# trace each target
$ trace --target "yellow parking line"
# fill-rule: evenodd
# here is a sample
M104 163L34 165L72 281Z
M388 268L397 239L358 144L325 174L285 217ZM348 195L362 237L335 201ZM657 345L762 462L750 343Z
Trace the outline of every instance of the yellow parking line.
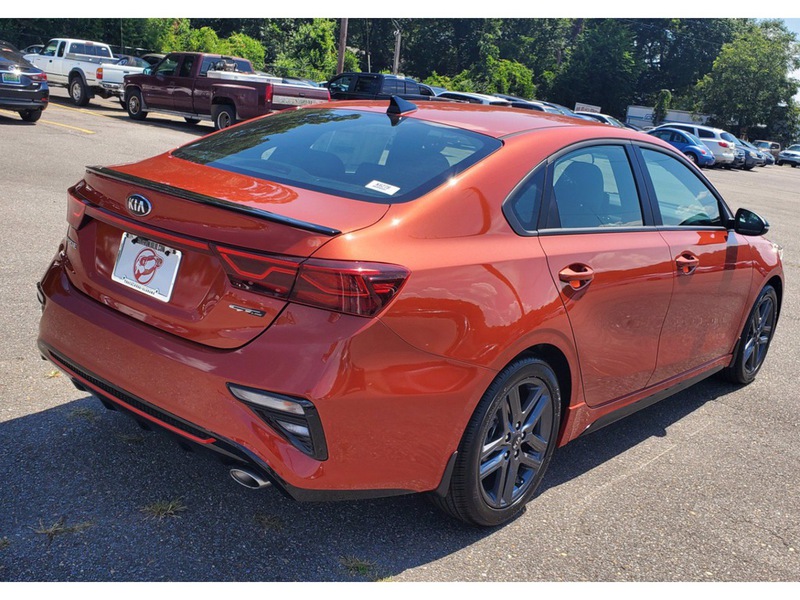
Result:
M61 123L45 120L40 120L41 123L62 127L78 131L89 134L95 134L96 132L78 127Z
M85 129L78 127L57 122L46 120L40 119L40 123L62 127L82 132L88 134L95 134L96 132L91 130ZM12 115L16 112L3 109L0 112L7 115Z

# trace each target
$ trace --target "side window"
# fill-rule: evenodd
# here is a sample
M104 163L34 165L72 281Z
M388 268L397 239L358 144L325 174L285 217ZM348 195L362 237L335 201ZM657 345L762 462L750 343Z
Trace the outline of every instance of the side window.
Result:
M184 57L180 69L179 73L179 77L189 77L191 76L195 60L195 56L188 55Z
M217 59L213 57L204 57L200 69L199 76L203 77L207 76L207 72L216 61Z
M652 134L653 136L665 141L669 141L671 136L672 132L664 131L657 131Z
M172 76L175 72L177 65L177 59L173 56L167 56L158 66L154 74L158 75L167 76Z
M405 93L410 94L420 94L420 87L417 83L410 81L405 81Z
M671 127L673 127L676 129L678 129L684 131L691 131L688 127L679 125L675 125Z
M384 79L382 87L381 92L385 94L397 94L398 92L402 93L402 89L398 90L398 83L402 86L402 82L392 79Z
M669 226L684 226L689 227L721 225L720 209L716 198L704 183L687 167L672 157L660 152L642 148L642 155L653 186L659 211L664 225Z
M351 84L353 78L350 76L343 76L331 81L329 88L331 93L340 93L347 92Z
M606 145L579 149L560 158L553 164L553 176L552 201L546 223L547 227L577 228L594 227L631 227L643 225L642 211L638 193L630 164L624 147L620 145Z
M712 139L715 137L713 132L711 131L706 130L702 129L698 129L698 136L699 138Z
M59 57L63 57L65 52L66 44L67 43L62 41L59 45L58 48L57 56Z
M71 43L69 48L68 53L79 54L85 54L85 45L82 43Z
M539 216L544 179L545 169L541 168L532 176L519 188L514 193L503 207L504 212L508 215L508 210L514 215L512 220L516 220L522 227L525 231L534 231L537 227L537 221Z
M42 56L54 56L56 52L58 46L58 42L54 40L48 43L48 44L45 48L41 53ZM62 46L63 48L63 41Z

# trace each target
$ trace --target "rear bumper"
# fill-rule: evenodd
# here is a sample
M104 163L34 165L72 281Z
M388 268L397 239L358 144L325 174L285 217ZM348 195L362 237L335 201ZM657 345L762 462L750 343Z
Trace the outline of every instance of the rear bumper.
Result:
M44 302L38 345L44 355L92 394L191 442L238 464L248 464L298 501L386 496L437 489L477 401L493 376L491 371L450 361L418 351L401 340L379 321L336 315L318 309L290 305L269 329L248 345L233 351L221 351L183 340L140 323L90 299L71 287L64 264L57 258L40 284ZM315 403L324 431L330 457L320 462L301 452L228 392L228 382L306 399Z
M32 110L43 109L47 107L49 99L49 89L31 91L23 89L10 89L6 85L0 88L0 108L12 110Z

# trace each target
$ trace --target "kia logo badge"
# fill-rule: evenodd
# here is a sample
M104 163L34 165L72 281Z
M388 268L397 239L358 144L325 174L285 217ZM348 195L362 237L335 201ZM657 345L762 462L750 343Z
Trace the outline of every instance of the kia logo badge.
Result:
M143 217L148 215L152 209L151 203L144 197L138 194L133 194L127 197L127 209L133 216Z

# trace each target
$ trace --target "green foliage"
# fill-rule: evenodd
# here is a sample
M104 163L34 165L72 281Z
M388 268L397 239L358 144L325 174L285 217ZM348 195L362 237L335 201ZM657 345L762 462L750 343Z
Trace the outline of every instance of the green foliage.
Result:
M799 67L796 37L780 21L766 21L738 33L732 41L722 46L721 52L714 62L711 72L704 76L697 85L701 109L705 113L712 115L712 122L717 126L734 129L734 133L746 135L747 129L768 123L782 111L784 118L791 118L793 112L778 110L783 106L793 106L793 97L798 91L798 83L789 77L789 72Z
M333 76L336 72L338 57L336 32L337 22L330 19L315 19L310 23L302 23L287 41L285 50L280 52L276 59L274 68L275 74L283 76L291 75L305 77L314 80L326 80Z
M233 33L225 40L220 45L220 53L245 58L251 62L256 70L263 70L265 67L265 50L263 45L257 40L249 36L242 33Z
M654 104L653 121L655 125L659 125L664 121L671 106L672 94L669 89L661 89L657 95Z

